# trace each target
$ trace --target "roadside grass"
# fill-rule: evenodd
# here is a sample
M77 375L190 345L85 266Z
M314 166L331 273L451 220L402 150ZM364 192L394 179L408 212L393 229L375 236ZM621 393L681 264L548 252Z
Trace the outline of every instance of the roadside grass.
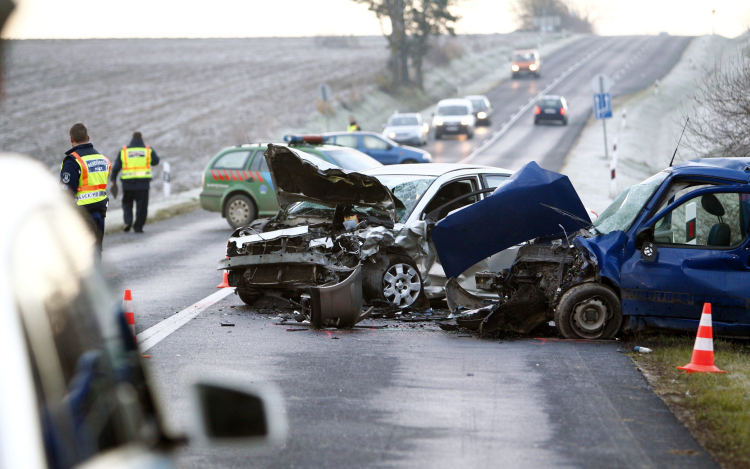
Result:
M639 345L653 349L651 354L629 353L634 362L640 366L653 389L663 400L677 417L692 433L702 446L706 448L724 468L750 468L750 342L714 339L716 365L727 374L699 373L689 374L675 368L690 363L695 337L667 335L639 337L630 344Z

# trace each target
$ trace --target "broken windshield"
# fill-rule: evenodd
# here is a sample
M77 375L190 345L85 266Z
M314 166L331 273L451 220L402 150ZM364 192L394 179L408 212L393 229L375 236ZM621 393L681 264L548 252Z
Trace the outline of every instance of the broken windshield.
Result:
M430 177L414 175L378 175L377 178L380 182L391 190L396 200L396 208L395 210L397 222L403 222L408 218L426 190L432 183L436 177ZM300 202L289 208L289 214L292 215L312 217L332 217L334 209L326 206L309 202ZM356 211L374 214L377 210L364 207L357 207Z
M615 231L627 231L643 208L648 201L668 175L670 172L665 170L651 177L639 184L632 186L618 195L612 203L594 223L593 230L594 234L605 234Z

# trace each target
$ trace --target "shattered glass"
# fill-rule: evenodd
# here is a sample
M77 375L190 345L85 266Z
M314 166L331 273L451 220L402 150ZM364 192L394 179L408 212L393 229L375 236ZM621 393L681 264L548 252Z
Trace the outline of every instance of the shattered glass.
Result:
M397 219L400 222L407 219L425 192L436 178L413 175L381 175L376 176L385 186L389 188L395 197L402 202L403 208L397 207L396 211Z
M663 171L651 177L639 184L632 186L617 196L613 202L601 215L595 222L592 230L596 234L605 234L615 231L627 231L630 227L645 205L667 177L669 172Z

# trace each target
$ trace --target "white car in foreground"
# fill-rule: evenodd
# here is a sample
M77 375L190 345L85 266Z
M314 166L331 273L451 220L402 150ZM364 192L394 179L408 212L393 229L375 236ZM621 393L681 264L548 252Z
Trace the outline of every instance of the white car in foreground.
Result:
M167 452L185 444L186 438L165 432L157 401L137 349L116 299L104 281L104 275L94 259L95 240L74 201L40 163L21 156L0 154L0 170L5 174L35 174L34 190L29 192L21 181L0 186L0 198L14 201L3 208L3 225L0 231L0 384L0 468L48 469L57 468L174 469ZM216 378L197 382L192 386L191 439L208 444L251 444L261 442L283 443L286 430L280 398L245 382Z

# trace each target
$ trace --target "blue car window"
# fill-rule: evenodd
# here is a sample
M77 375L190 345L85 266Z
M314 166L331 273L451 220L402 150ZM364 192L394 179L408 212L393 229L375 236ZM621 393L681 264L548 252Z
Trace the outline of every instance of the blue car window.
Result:
M655 241L659 244L690 245L716 247L727 247L739 245L747 237L747 225L744 221L748 195L734 192L710 193L695 196L683 202L662 216L655 226Z
M355 135L337 135L335 143L338 145L347 147L352 148L358 148L358 137Z
M640 213L646 204L668 176L669 172L663 171L651 177L639 184L632 186L621 193L617 196L609 207L602 213L594 223L593 230L595 234L605 234L615 231L627 231Z
M224 169L241 170L245 169L248 160L250 155L250 151L231 151L223 155L217 159L211 169Z
M386 141L380 138L373 136L369 135L365 135L363 138L363 145L365 149L380 150L390 150L390 145Z

